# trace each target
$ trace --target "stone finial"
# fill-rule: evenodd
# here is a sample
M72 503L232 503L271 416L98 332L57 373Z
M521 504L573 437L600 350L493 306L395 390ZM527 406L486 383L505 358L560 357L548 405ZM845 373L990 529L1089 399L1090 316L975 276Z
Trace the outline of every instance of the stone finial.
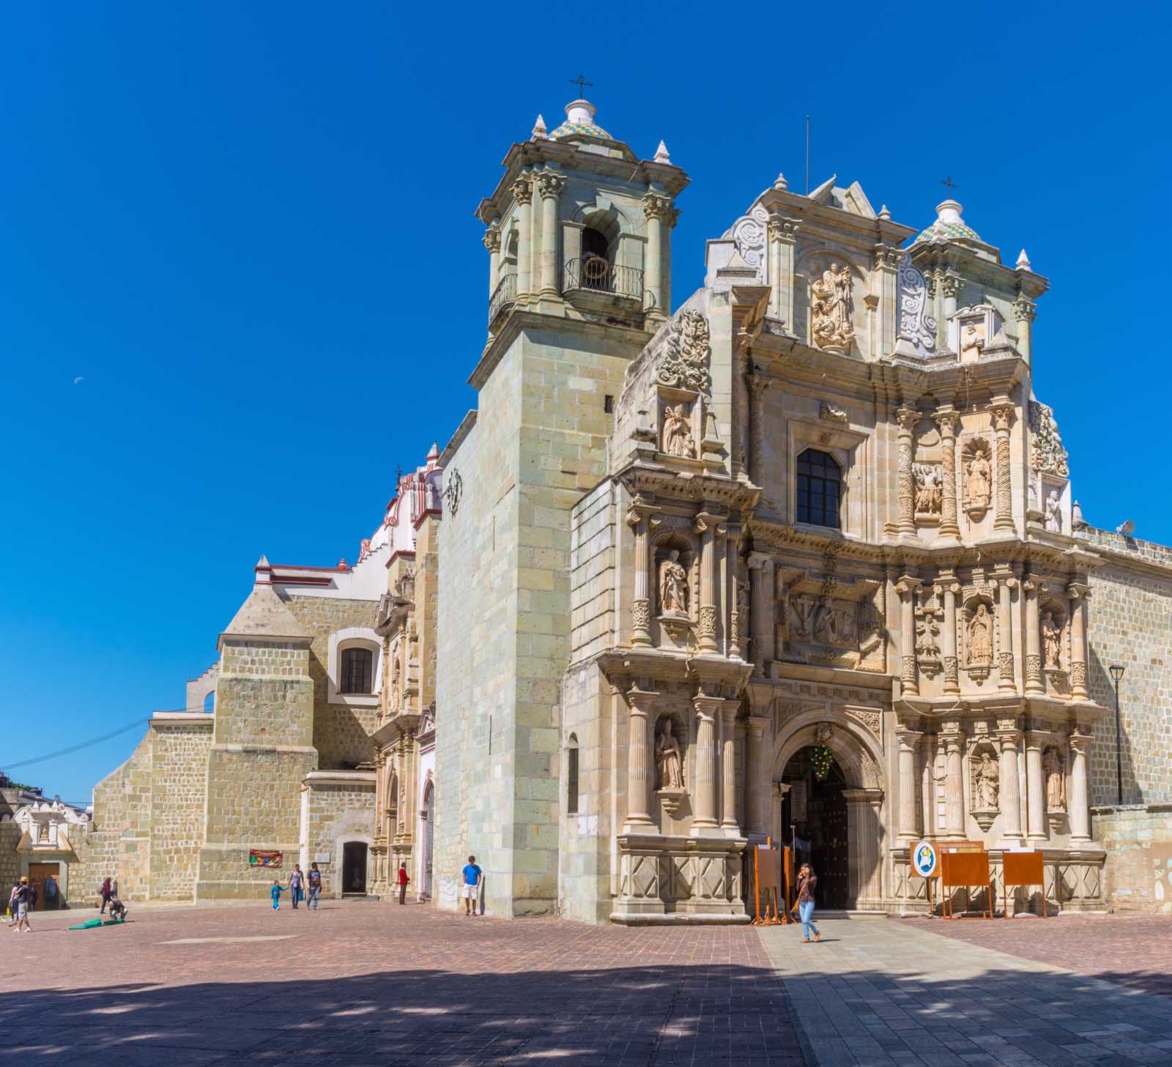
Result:
M262 554L255 568L255 584L272 584L271 566L268 561L266 555Z
M348 570L349 566L347 561L345 557L342 557L339 562L337 568L339 570Z
M548 139L548 131L542 115L539 113L532 131L531 139L536 140Z
M1016 269L1021 270L1031 270L1031 264L1024 248L1023 247L1016 262Z
M671 164L670 156L664 141L661 139L653 158L655 162L663 164Z
M788 183L783 173L779 171L779 174L773 185L775 189L783 191L788 189Z
M881 207L877 217L881 220L887 221L891 219L891 214L886 204L883 204Z
M1076 530L1085 528L1087 525L1083 516L1081 506L1079 502L1075 500L1072 505L1072 528Z
M947 199L936 206L938 221L948 224L965 224L962 215L963 207L960 203L952 199Z
M568 122L581 125L593 125L596 108L587 100L581 98L568 103L565 108Z
M440 454L437 442L434 442L426 457L426 462L429 469L438 465L439 458Z

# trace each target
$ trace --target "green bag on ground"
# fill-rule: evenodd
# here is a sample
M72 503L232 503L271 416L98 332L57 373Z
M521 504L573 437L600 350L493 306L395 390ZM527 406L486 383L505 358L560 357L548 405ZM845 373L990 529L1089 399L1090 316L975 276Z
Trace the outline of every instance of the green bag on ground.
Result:
M103 926L103 921L97 918L78 925L71 926L67 929L74 930L81 930Z

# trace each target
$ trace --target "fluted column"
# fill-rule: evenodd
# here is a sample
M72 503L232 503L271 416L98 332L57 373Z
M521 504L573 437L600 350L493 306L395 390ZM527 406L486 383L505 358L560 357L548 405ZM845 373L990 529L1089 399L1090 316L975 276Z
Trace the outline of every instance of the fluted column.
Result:
M1088 700L1087 675L1086 606L1090 587L1080 582L1074 582L1067 587L1067 592L1070 602L1071 632L1071 660L1070 677L1072 697L1077 700Z
M902 535L915 535L916 529L914 518L914 482L912 466L913 460L913 432L915 423L919 416L915 410L904 407L896 411L898 450L897 481L898 511L898 533Z
M749 560L752 599L751 618L752 641L750 650L756 674L763 675L767 672L767 663L775 657L774 642L773 606L774 588L774 564L771 558L754 553Z
M1071 754L1071 787L1068 808L1071 843L1081 843L1090 841L1089 824L1089 800L1087 758L1091 737L1077 733L1071 733L1069 738Z
M738 564L742 527L738 524L728 524L725 541L726 551L725 557L724 580L727 625L726 638L726 654L731 658L744 660L743 649L747 643L744 631L748 619L742 619L742 607L748 604L742 596L740 573Z
M957 312L957 300L963 286L963 281L960 277L946 272L940 279L940 285L943 298L943 326L947 331L947 324Z
M1030 731L1025 734L1026 777L1027 793L1027 831L1030 842L1036 845L1044 843L1047 838L1045 821L1046 799L1043 765L1043 748L1045 741L1045 735Z
M669 313L666 296L663 290L663 241L664 225L673 209L671 198L654 193L649 193L641 199L646 219L647 237L645 284L645 310L650 317L665 320Z
M917 814L916 794L919 787L917 779L917 746L923 733L900 726L897 730L899 748L898 755L899 783L899 836L907 842L915 841L920 835Z
M1015 667L1012 630L1012 591L1017 585L1017 579L1010 573L998 570L994 575L997 581L998 635L998 665L999 675L998 690L1006 692L1016 692Z
M1015 530L1012 507L1012 483L1010 441L1010 428L1015 408L1007 398L997 398L990 407L995 435L996 477L995 505L996 511L994 530Z
M748 473L752 482L764 490L765 480L763 467L764 461L765 423L763 411L764 397L773 380L750 373L746 378L749 392L750 422L750 453L748 461ZM764 497L762 502L769 506Z
M767 761L769 753L765 740L765 732L769 720L762 716L752 715L746 720L748 749L746 763L746 818L748 831L751 835L764 836L769 832L767 828L769 796Z
M721 808L721 828L727 834L734 837L741 836L736 810L736 755L735 722L739 704L738 700L724 700L721 711L722 719L721 746L722 803Z
M916 639L915 614L915 596L922 583L917 579L904 575L896 585L896 591L900 596L901 683L904 696L918 696L918 681L915 649Z
M558 229L558 208L561 193L566 183L566 178L561 174L548 170L541 173L538 179L538 186L542 200L542 243L540 259L541 279L541 296L558 296L557 275Z
M960 540L958 518L956 454L956 432L958 421L958 416L954 408L947 406L939 409L935 418L941 436L943 496L942 500L941 523L939 529L939 537Z
M1018 326L1018 338L1017 347L1023 358L1028 365L1031 361L1032 341L1032 323L1036 316L1036 304L1020 293L1013 303L1014 316Z
M658 697L658 692L640 690L636 685L626 693L629 713L627 784L627 817L623 828L627 831L645 829L653 824L650 815L650 783L649 734L650 714Z
M797 220L779 215L774 215L769 218L768 227L770 258L770 292L769 317L781 320L785 325L788 333L794 333L794 253L797 233L801 224Z
M627 521L634 531L634 590L632 604L632 646L647 646L651 644L650 626L651 614L651 547L650 526L654 509L646 504L642 497L637 496L627 512Z
M946 748L946 836L954 838L963 838L966 834L966 825L964 805L963 760L964 735L955 724L951 724L952 728L943 730L941 736Z
M1030 694L1040 694L1044 692L1042 669L1042 659L1040 651L1039 606L1038 602L1039 582L1031 577L1022 582L1022 589L1026 598L1025 642L1025 693Z
M526 173L513 184L512 191L519 208L518 213L518 238L517 297L519 301L531 292L530 264L533 227L532 196L533 190L531 177Z
M999 725L997 734L1000 744L999 777L999 803L1002 819L1002 835L1010 845L1019 845L1022 839L1018 757L1021 734L1013 720L1008 720Z
M715 598L716 534L726 532L719 525L722 517L701 511L696 517L695 530L701 536L699 608L697 615L698 646L701 652L717 652L716 623L717 612Z
M951 571L940 571L939 583L943 590L944 622L942 635L943 691L948 694L959 693L959 665L956 640L957 625L956 599L962 588L955 580L955 574Z
M491 299L495 292L500 280L499 271L501 241L501 235L498 225L494 223L485 233L483 239L486 248L490 255L489 295Z
M718 826L716 815L716 764L715 719L724 702L721 698L708 696L702 693L695 697L693 702L697 718L697 751L695 773L695 804L692 825L692 833L715 830Z

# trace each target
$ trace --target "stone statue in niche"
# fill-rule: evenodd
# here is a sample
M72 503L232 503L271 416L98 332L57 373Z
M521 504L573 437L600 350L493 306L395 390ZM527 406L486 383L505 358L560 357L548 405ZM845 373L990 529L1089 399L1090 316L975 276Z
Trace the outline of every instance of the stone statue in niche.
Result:
M979 603L973 616L969 623L969 664L984 664L992 662L992 616L985 603Z
M682 764L679 745L674 737L671 720L664 717L661 729L656 738L655 749L655 760L657 771L657 788L661 789L674 790L683 788Z
M1043 753L1043 769L1046 785L1047 810L1052 811L1065 811L1066 805L1064 775L1064 762L1061 752L1055 746L1048 746Z
M662 562L660 570L660 606L662 614L686 617L688 610L687 578L685 569L679 562L680 551L672 548L667 558Z
M943 496L942 475L940 467L930 464L913 464L913 473L915 481L915 509L916 513L937 515L941 513Z
M663 419L663 451L669 455L695 459L695 445L689 421L684 412L684 405L680 404L674 407L669 406L665 408Z
M963 324L960 333L961 360L977 359L981 357L986 342L984 320L971 320Z
M853 334L852 315L853 307L850 269L835 262L811 283L811 297L810 302L812 339L818 346L828 349L849 347Z
M1051 611L1047 611L1042 615L1040 626L1043 643L1044 661L1045 667L1049 669L1061 669L1060 654L1062 628Z
M1044 517L1044 527L1046 531L1062 533L1062 522L1061 507L1057 490L1051 490L1046 501Z
M926 616L917 624L917 641L915 650L918 658L934 660L940 657L940 648L938 640L940 633L940 626L934 616Z
M969 461L966 470L966 493L968 505L976 507L988 507L991 497L991 470L988 453L983 449L978 449Z
M977 810L992 811L998 810L999 780L999 767L989 752L984 752L979 763L974 766L974 785L973 794Z

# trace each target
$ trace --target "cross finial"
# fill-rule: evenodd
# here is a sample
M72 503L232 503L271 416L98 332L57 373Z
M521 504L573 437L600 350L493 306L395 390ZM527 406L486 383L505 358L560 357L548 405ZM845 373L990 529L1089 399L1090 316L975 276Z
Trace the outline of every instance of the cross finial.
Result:
M593 87L593 83L585 80L584 76L580 73L578 77L573 79L569 79L572 84L577 84L579 88L579 96L580 98L584 96L584 87Z
M948 188L950 195L953 189L959 188L958 184L954 182L950 175L943 179L940 183Z

